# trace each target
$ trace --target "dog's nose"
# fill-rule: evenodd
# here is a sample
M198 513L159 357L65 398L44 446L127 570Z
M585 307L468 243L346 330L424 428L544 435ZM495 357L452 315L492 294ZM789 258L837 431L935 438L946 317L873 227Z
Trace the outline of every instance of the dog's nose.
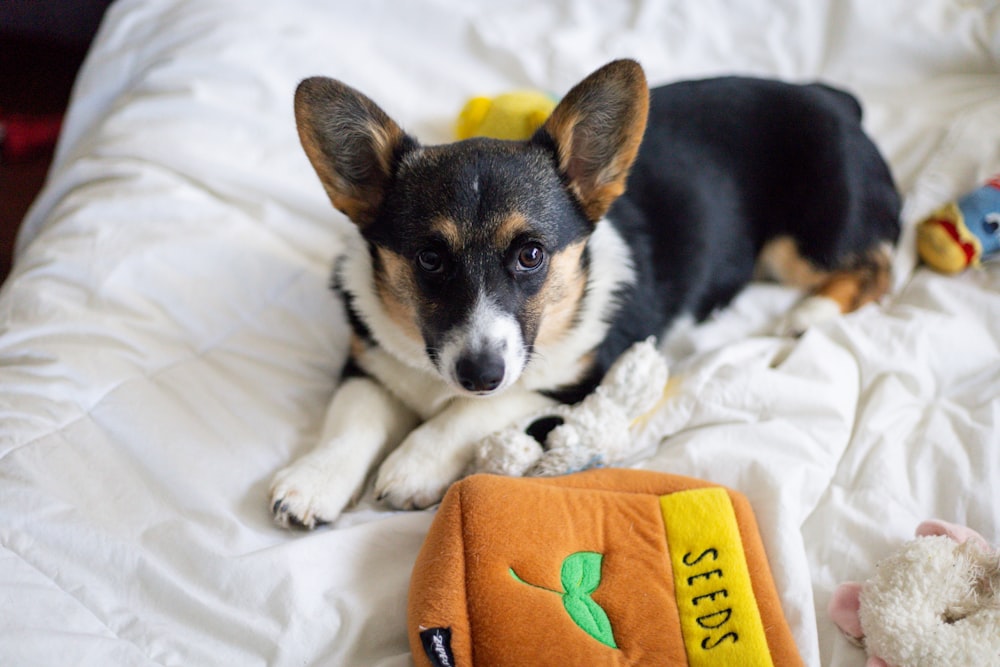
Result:
M503 381L505 370L503 358L497 355L488 353L479 353L461 357L457 362L455 368L457 381L466 390L472 392L486 392L495 390Z

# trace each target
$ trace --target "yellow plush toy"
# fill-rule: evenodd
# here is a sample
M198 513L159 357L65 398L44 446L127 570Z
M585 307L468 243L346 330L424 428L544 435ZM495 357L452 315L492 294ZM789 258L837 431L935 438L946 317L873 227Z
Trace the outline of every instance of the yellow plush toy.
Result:
M509 140L523 140L529 138L548 117L556 105L556 101L548 95L535 91L515 91L502 94L492 98L484 97L474 97L467 102L459 114L456 124L456 135L458 139L467 139L473 137L486 137Z

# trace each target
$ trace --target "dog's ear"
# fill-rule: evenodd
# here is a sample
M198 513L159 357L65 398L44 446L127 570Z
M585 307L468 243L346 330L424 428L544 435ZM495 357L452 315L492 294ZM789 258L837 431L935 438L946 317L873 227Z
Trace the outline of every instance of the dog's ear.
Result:
M323 77L313 77L300 82L295 94L295 117L301 143L334 206L363 229L375 218L395 169L395 164L407 147L416 147L416 142L408 136L369 98L341 82Z
M559 166L588 218L594 223L603 216L616 198L624 192L629 170L635 158L645 130L649 104L649 91L641 65L631 60L616 60L597 70L569 91L539 131L548 135L555 143Z

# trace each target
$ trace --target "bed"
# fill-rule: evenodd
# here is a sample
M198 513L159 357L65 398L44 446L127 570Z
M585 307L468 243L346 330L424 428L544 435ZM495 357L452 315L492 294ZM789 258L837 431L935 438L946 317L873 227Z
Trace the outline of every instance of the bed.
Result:
M928 516L968 524L996 543L1000 529L1000 262L949 277L917 265L913 226L923 215L1000 171L1000 11L996 2L791 0L661 2L420 0L415 2L295 0L120 0L111 7L79 77L49 179L21 228L14 268L0 298L0 665L407 665L406 594L410 570L435 511L391 512L367 494L333 525L313 532L282 530L271 521L266 495L271 474L311 447L346 353L348 326L328 283L330 267L350 224L330 207L298 144L290 107L296 82L314 73L335 76L366 92L412 133L429 143L450 141L454 117L467 97L529 87L558 94L615 56L638 58L653 83L733 72L799 81L822 80L852 90L865 104L865 124L889 160L905 200L892 296L795 339L772 336L777 317L799 295L775 285L755 284L705 324L678 332L661 346L683 388L636 434L642 452L630 465L709 479L744 492L754 506L783 607L807 665L862 665L865 655L842 638L824 610L838 582L864 578Z

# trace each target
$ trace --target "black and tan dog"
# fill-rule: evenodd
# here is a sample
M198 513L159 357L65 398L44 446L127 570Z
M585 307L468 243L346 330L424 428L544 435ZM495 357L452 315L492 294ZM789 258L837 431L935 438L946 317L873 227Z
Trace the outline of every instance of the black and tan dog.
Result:
M898 234L899 199L887 166L861 128L861 107L850 95L822 85L801 86L749 78L726 78L677 83L649 91L641 67L631 60L610 62L572 89L530 141L474 139L441 146L421 146L364 95L335 80L314 77L299 84L294 105L302 144L334 206L354 221L358 234L336 268L335 282L354 330L350 359L315 449L277 475L271 488L273 512L280 523L311 527L336 518L380 460L375 492L396 508L419 508L435 503L465 469L476 440L556 401L575 401L589 393L616 357L635 341L663 333L682 315L701 319L731 299L761 266L777 279L812 291L789 317L794 329L881 297L888 285L889 251Z

